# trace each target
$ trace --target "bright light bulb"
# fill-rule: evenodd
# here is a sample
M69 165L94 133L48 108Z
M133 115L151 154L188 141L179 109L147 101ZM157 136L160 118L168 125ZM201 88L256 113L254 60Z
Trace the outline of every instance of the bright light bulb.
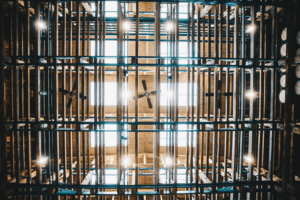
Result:
M251 91L249 91L245 93L245 96L249 98L254 98L255 97L255 93Z
M46 29L47 28L45 22L41 21L39 21L36 23L37 27L39 27L41 29Z
M171 166L172 164L172 158L170 157L166 157L165 161L166 165Z
M48 159L47 157L40 157L38 161L38 164L42 165L46 163Z
M128 31L130 28L130 22L128 21L124 21L123 26L124 30Z
M171 31L173 29L173 25L172 22L168 22L167 24L166 22L166 29L167 31Z
M253 161L252 157L248 156L244 156L244 158L248 163Z
M250 27L249 25L246 31L248 33L254 32L256 28L254 25L250 25Z
M122 162L124 166L126 166L130 164L130 158L128 157L124 157Z

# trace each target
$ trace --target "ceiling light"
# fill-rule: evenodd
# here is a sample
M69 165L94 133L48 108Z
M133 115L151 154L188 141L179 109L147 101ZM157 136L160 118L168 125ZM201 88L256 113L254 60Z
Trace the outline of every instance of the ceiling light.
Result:
M41 21L38 21L36 24L38 28L42 29L46 29L47 28L45 22Z
M255 92L251 91L249 91L245 93L245 96L248 98L254 98L255 96Z
M39 158L38 163L38 164L42 165L46 163L48 159L47 157L43 157L43 156Z

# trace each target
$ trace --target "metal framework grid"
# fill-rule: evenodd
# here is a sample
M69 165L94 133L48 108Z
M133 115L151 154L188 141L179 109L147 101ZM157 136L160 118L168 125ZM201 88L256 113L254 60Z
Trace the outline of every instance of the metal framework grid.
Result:
M187 19L179 18L179 6L183 1L155 2L154 17L140 17L139 1L118 2L117 18L105 17L105 1L15 1L0 2L1 32L0 58L1 100L1 188L6 198L63 198L95 198L99 199L118 198L177 198L218 199L229 197L233 199L290 198L291 180L294 176L292 143L293 137L291 123L295 121L292 103L292 66L296 61L294 43L287 40L287 55L283 60L279 52L281 27L278 22L283 17L287 22L287 38L295 38L294 19L297 2L257 1L185 1L188 5ZM154 112L148 121L139 114L139 98L134 99L134 115L130 116L122 94L129 79L126 73L134 77L134 89L137 98L141 74L147 65L153 71L155 90L160 91L161 82L166 82L174 97L169 99L166 108L161 107L159 94L154 99ZM111 120L107 117L104 102L104 86L108 71L115 74L117 85L117 102L116 111ZM139 157L139 135L143 131L153 135L153 163L147 168L141 167ZM104 133L104 124L117 124L116 164L111 166L107 163ZM180 114L179 101L179 81L184 75L187 85L187 104L185 116ZM124 138L134 132L134 156L130 167L123 166L122 159L129 154ZM117 57L105 57L105 41L109 34L117 40ZM147 40L154 43L154 56L140 56L139 43ZM285 103L278 102L279 85L278 77L283 73L283 63L286 76ZM179 162L178 134L187 134L184 165ZM105 184L105 169L116 168L117 185ZM60 89L74 91L74 105L69 110L66 97ZM134 42L135 56L125 55L124 41ZM188 57L179 57L179 41L186 41L188 46ZM168 132L166 150L162 153L160 142L160 132ZM95 106L90 106L90 76L94 77L94 98ZM167 57L161 57L161 41L167 42L169 51ZM141 176L153 177L153 184L142 184L138 181ZM178 169L185 169L185 183L178 183ZM91 152L90 134L95 134L95 140L101 142ZM160 169L166 170L166 184L160 184ZM161 7L167 5L167 19L161 19ZM129 19L133 28L126 32L122 27ZM245 91L256 91L256 96L247 100ZM45 31L35 24L41 20L47 22ZM91 40L95 40L95 56L91 56ZM166 21L174 26L169 32L165 30ZM255 26L258 31L246 32L248 26ZM117 59L117 64L104 62L108 58ZM187 130L177 130L180 124L187 125ZM172 158L170 164L162 163L166 157ZM154 129L139 129L145 125L152 125ZM47 163L40 164L39 159L48 157ZM251 157L254 161L245 161L245 155ZM180 60L188 60L186 64L180 64ZM140 39L147 34L151 39ZM92 3L96 5L95 12L92 8ZM20 15L25 18L20 23ZM10 48L6 52L6 42Z

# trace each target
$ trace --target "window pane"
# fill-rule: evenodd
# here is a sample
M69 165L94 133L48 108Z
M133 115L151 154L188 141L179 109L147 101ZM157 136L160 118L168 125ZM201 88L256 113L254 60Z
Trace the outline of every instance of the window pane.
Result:
M105 87L105 91L104 104L106 106L113 106L117 105L117 83L115 82L105 82L104 87ZM94 90L95 84L93 81L91 84L90 94L92 95L90 97L91 101L91 105L95 105L95 99L94 101L95 95ZM130 92L128 90L124 90L127 91L123 94L128 98L131 96L127 94ZM100 100L99 95L99 91L97 94L98 104L99 106ZM127 105L128 103L129 102L124 100L124 104ZM127 89L127 84L126 82L124 87ZM99 88L99 82L98 84L98 90Z
M170 101L172 97L172 95L171 88L167 88L167 83L161 83L160 90L161 88L161 94L160 92L161 98L161 106L167 106L168 101ZM178 90L178 105L181 106L187 106L187 83L179 83L178 86L179 87ZM196 106L197 96L197 85L195 82L194 87L194 100ZM190 94L192 94L192 85L190 85ZM190 96L190 106L192 101L191 97ZM169 95L169 99L168 97Z

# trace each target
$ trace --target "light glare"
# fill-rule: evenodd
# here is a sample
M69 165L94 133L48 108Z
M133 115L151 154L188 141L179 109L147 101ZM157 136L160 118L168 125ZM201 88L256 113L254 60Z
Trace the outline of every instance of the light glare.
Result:
M170 157L166 157L166 160L165 158L166 165L171 166L172 164L172 158Z
M255 93L251 91L247 91L249 92L245 93L245 96L249 98L254 98L255 97Z
M124 97L125 99L129 99L130 97L130 93L127 89L124 93Z
M38 161L39 164L42 165L46 163L48 159L47 157L40 157Z
M130 28L130 23L128 21L124 21L123 26L124 30L128 31Z
M253 161L252 157L248 156L244 156L244 159L248 162L252 162Z
M249 33L251 33L255 31L255 26L254 25L250 25L247 30L246 32Z
M41 21L39 21L35 24L41 29L46 29L47 28L45 22Z
M166 29L167 31L171 31L173 29L173 25L172 22L168 22L167 24L166 22Z
M125 157L124 159L123 157L123 162L122 162L124 166L126 166L130 164L130 158L129 157Z

